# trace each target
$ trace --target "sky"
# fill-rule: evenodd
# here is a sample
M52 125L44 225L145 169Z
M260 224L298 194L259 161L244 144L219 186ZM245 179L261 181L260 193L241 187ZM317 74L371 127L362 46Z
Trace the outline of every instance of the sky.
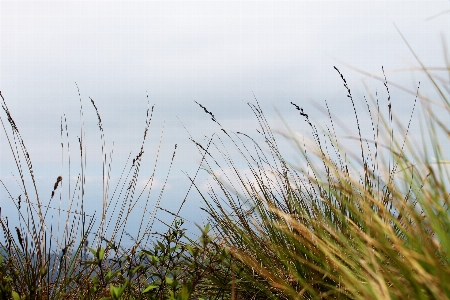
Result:
M383 65L389 82L395 82L415 91L420 76L409 68L418 65L401 35L405 38L426 66L444 66L442 36L448 41L450 26L449 14L437 15L450 9L450 1L140 1L136 2L80 1L0 1L0 90L21 133L31 157L38 187L43 199L48 199L56 178L61 175L75 181L80 164L77 141L82 128L85 132L87 188L91 210L101 211L102 142L96 113L89 99L94 100L100 114L104 131L106 152L114 150L112 181L117 181L128 156L135 157L139 152L144 131L148 105L155 105L138 186L143 189L147 178L151 176L156 155L160 148L154 189L156 193L150 203L155 203L166 176L175 144L177 152L161 202L169 210L176 211L191 185L187 175L193 176L199 165L201 156L189 137L199 141L221 130L196 102L207 108L224 128L256 135L257 121L246 103L258 101L274 128L283 128L276 110L297 131L305 128L291 102L298 104L320 123L324 116L315 108L326 100L332 112L350 127L353 110L335 66L343 73L353 92L360 99L366 94L362 80L381 93L384 89L382 82L371 80L369 74L380 76ZM22 193L14 181L18 174L6 137L3 131L0 137L0 177L15 198ZM190 191L189 198L181 214L190 221L200 224L205 221L200 209L204 205L196 191ZM392 88L391 92L400 118L408 119L415 97ZM67 119L73 172L68 174L67 152L61 150L61 117ZM14 214L15 209L7 192L0 186L0 204L3 215ZM203 176L198 181L199 187L205 187L207 177ZM426 92L429 86L422 84L421 91ZM157 145L163 129L161 148ZM349 65L367 73L356 72ZM7 120L2 110L3 123Z

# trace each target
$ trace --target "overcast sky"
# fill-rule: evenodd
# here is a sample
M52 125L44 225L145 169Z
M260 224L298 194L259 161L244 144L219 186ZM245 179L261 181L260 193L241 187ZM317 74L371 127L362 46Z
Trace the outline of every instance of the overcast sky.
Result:
M361 80L368 76L348 69L345 63L370 73L381 74L381 65L385 68L388 78L414 90L416 83L409 72L394 72L417 64L397 30L395 24L427 66L443 66L444 59L441 35L448 39L450 27L448 14L425 20L450 8L450 1L294 1L290 2L242 1L180 1L110 2L78 1L42 2L0 1L0 89L30 152L42 197L47 199L56 177L68 171L61 167L60 128L61 115L66 114L72 146L72 159L78 164L76 140L80 133L80 103L77 84L81 94L88 151L88 178L97 189L92 195L98 195L101 170L101 144L96 115L88 97L94 99L103 121L107 149L111 150L114 141L114 174L119 174L129 152L134 156L138 153L145 123L146 100L155 105L154 120L150 128L151 142L146 145L147 161L143 178L150 176L158 141L164 121L163 147L157 180L161 186L176 142L179 146L167 189L166 207L177 207L190 182L181 171L193 174L200 158L184 127L198 140L220 129L194 101L199 102L212 112L224 128L255 134L256 122L245 102L254 102L255 95L273 123L278 119L273 108L277 108L288 122L298 122L298 114L289 103L293 101L309 112L314 109L313 103L324 104L325 98L335 114L345 117L352 114L342 82L332 66L337 66L350 82L352 90L363 94L364 90ZM18 175L3 132L0 141L0 177L10 185L14 197L21 193L14 185L10 174ZM394 100L400 108L404 106L407 117L414 96ZM1 186L0 205L4 212L12 203ZM196 197L187 212L192 213L202 204ZM383 91L382 83L373 82L374 86ZM322 116L316 111L316 120Z

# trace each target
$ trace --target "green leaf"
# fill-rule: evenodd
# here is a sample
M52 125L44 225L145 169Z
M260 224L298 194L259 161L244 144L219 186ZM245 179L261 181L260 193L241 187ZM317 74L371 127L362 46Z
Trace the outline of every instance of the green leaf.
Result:
M159 262L159 258L156 256L151 256L152 262L154 264L158 263Z
M109 270L105 277L107 278L105 278L107 282L108 281L111 279L112 275L112 271L110 270Z
M158 286L154 285L150 285L148 286L141 292L145 294L146 293L147 293L156 288L158 288Z
M144 266L140 265L136 267L132 270L132 274L136 274L137 272L143 268L143 267Z
M159 241L157 241L157 243L161 250L164 251L165 247L165 245Z
M90 247L88 247L89 250L95 257L97 253L97 251Z
M109 241L107 241L107 243L109 246L111 248L116 251L117 249L117 248L114 243L113 243Z
M21 300L21 298L19 294L17 292L13 291L12 292L12 296L14 300Z
M114 285L110 284L110 292L113 299L120 299L120 298L123 293L125 289L128 285L128 281L126 281L123 285L119 287L115 287Z
M170 247L169 253L172 253L178 250L179 248L180 250L180 246L178 245L176 246L175 246L171 248Z
M172 285L174 281L173 278L169 277L166 277L166 283L170 285Z
M185 284L182 287L178 298L181 300L187 300L189 299L190 295L191 294L189 285Z
M99 251L98 257L100 261L103 260L105 252L105 249L104 248L100 248Z

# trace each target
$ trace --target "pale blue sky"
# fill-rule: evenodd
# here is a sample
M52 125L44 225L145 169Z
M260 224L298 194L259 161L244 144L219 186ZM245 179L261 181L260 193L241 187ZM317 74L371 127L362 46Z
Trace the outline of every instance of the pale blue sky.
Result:
M189 183L181 171L194 172L199 163L199 156L180 120L197 140L218 131L219 127L196 105L194 100L207 107L225 128L251 133L255 132L256 122L246 102L252 101L255 94L272 122L276 123L275 106L294 127L299 117L289 104L292 100L309 111L316 111L315 118L319 119L323 116L314 109L312 103L323 105L326 98L335 114L344 117L352 115L342 83L333 66L339 67L359 97L365 92L361 80L368 77L344 67L343 62L368 72L380 74L383 65L389 78L414 90L416 83L409 72L394 72L417 64L396 29L396 25L427 66L443 66L443 51L440 34L448 39L450 26L448 14L430 20L426 19L450 8L450 1L277 1L166 1L116 2L70 1L50 2L0 1L0 89L22 134L32 158L41 194L50 194L55 178L62 173L60 141L60 116L66 114L69 126L73 164L78 164L76 138L80 133L79 98L75 81L81 92L88 151L88 183L92 181L92 193L98 196L101 171L99 161L101 145L96 116L88 97L94 99L102 117L108 150L115 141L113 173L119 175L129 152L138 154L143 131L148 94L150 105L156 104L150 139L146 147L146 167L142 177L150 176L162 124L166 121L157 182L163 182L174 144L178 144L177 155L163 202L169 209L177 206ZM2 132L0 143L0 178L13 185L9 172L15 172L9 148ZM413 100L413 96L394 99L400 113L408 114ZM193 197L186 211L193 221L201 222L197 213L200 202ZM0 205L4 213L11 205L4 190L0 188ZM382 83L371 81L373 87L383 90Z

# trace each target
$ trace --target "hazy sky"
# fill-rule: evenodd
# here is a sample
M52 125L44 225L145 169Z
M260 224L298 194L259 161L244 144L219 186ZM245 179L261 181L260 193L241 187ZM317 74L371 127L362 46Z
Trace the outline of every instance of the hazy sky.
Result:
M175 143L179 144L177 154L163 202L169 208L178 206L190 183L181 170L193 174L200 158L183 125L197 140L220 130L194 101L205 106L225 128L251 133L255 133L256 122L246 102L254 102L254 94L272 121L277 119L272 106L277 108L288 121L300 123L297 113L289 103L293 101L309 111L313 110L312 102L323 105L326 98L335 114L344 116L353 114L341 82L333 66L337 66L344 74L354 91L365 91L361 81L365 76L345 67L345 63L371 73L381 74L381 65L385 68L388 78L413 89L416 84L410 72L394 72L417 64L397 30L395 24L427 66L443 66L444 59L441 35L448 39L450 27L449 14L425 20L450 8L449 1L232 1L166 1L118 2L70 1L48 2L0 1L0 89L30 152L42 197L47 199L56 177L68 171L62 167L60 129L61 116L65 114L68 120L73 164L79 165L76 137L80 135L80 104L76 82L81 94L88 151L88 182L99 188L101 169L101 144L96 115L88 97L94 99L102 118L108 151L114 142L114 174L119 174L129 152L137 156L142 138L148 99L151 105L155 104L154 119L150 129L150 141L146 146L146 160L144 178L150 176L161 130L165 119L165 128L157 182L161 187ZM14 197L21 193L12 180L11 173L18 175L3 132L0 141L0 177L10 185ZM413 100L412 96L394 100L408 114ZM0 187L0 205L4 212L11 204L5 191ZM195 208L201 204L197 197L187 211L196 222ZM383 91L382 82L373 84ZM101 194L101 187L93 195Z

